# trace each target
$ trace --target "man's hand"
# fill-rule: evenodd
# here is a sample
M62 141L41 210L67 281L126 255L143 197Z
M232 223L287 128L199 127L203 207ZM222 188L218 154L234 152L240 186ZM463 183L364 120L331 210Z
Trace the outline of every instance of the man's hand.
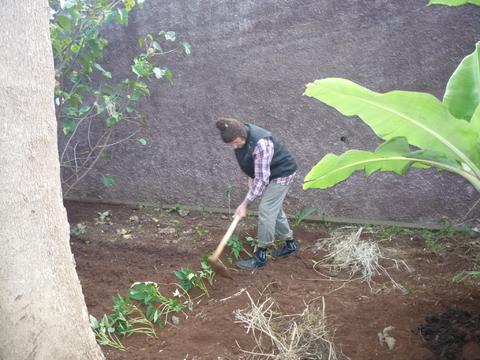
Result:
M248 179L247 181L248 185L248 189L251 190L253 185L253 179L250 177L246 178Z
M238 216L241 220L242 219L247 216L247 203L244 201L239 205L235 211L234 216Z

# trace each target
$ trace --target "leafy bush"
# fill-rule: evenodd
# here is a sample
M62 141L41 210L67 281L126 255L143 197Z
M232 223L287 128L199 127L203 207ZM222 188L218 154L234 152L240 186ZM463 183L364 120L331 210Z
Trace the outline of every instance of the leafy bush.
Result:
M132 76L122 79L118 79L107 64L102 63L105 50L110 42L104 37L106 27L115 24L127 27L130 13L136 7L143 7L144 0L127 0L110 2L105 0L49 0L52 11L50 32L55 65L55 102L57 118L62 133L65 137L63 150L60 155L62 170L62 185L66 194L94 168L99 159L109 159L107 150L125 141L135 141L144 146L148 142L138 134L146 124L146 117L137 110L138 101L150 95L149 84L157 79L165 79L172 83L173 75L169 68L160 64L167 54L181 50L189 56L192 47L186 42L181 42L176 45L176 34L172 31L160 31L157 35L147 34L137 42L141 50L132 60L131 70ZM103 174L100 181L106 186L112 186L115 182L114 176ZM128 134L122 138L116 137L118 133Z

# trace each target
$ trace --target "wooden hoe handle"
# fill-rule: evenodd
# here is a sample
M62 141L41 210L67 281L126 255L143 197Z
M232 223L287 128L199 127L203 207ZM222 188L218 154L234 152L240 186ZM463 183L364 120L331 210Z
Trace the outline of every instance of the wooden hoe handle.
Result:
M236 227L240 220L240 217L236 216L235 216L227 231L220 242L212 256L212 258L216 259L220 258L219 257L222 253L229 239L232 235Z

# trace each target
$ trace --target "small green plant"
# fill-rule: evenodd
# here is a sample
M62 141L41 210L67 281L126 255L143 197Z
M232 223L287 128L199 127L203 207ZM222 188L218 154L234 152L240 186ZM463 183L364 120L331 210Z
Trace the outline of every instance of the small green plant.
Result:
M111 214L110 210L105 210L107 211L99 212L98 215L98 222L102 224L103 224L111 220Z
M376 234L381 240L385 241L391 241L392 239L402 235L409 236L413 235L415 233L411 229L403 228L399 226L393 225L388 225L384 226L370 226L370 232ZM365 225L365 229L369 228Z
M86 228L87 228L85 224L83 223L78 223L75 227L71 228L70 233L70 234L74 236L78 236L86 233Z
M305 218L313 214L316 210L314 207L307 205L308 206L304 206L298 213L294 215L294 222L295 226L297 226L301 224Z
M176 219L171 219L169 223L174 227L177 235L179 235L180 231L180 225L181 225L180 221Z
M192 305L187 293L181 294L178 290L173 294L178 298L169 298L161 294L157 284L153 282L138 282L133 284L128 293L127 297L137 301L146 307L146 316L148 320L160 325L160 327L164 327L169 313L184 313L185 308L192 309ZM180 298L186 295L186 300L182 302Z
M466 237L470 235L472 231L472 229L470 225L468 224L460 224L457 229L460 234L464 237Z
M452 279L452 281L457 283L463 280L468 277L480 277L480 271L476 271L478 270L474 271L463 271L455 275Z
M258 239L255 238L251 236L247 233L245 237L245 239L247 243L252 249L256 247L258 244Z
M140 210L147 208L147 204L142 202L140 202L136 204L136 208Z
M233 234L228 241L226 245L230 247L230 256L229 254L228 259L231 263L235 260L239 259L240 255L240 254L244 248L243 245L242 241L238 234Z
M115 333L115 329L112 325L106 314L105 314L99 322L94 316L90 315L89 314L90 326L95 334L97 342L101 345L108 346L112 347L121 351L126 351L125 347L118 338Z
M214 281L215 273L214 271L208 262L208 256L204 256L201 258L200 265L201 269L199 273L200 278L205 278L209 282L210 286L212 286Z
M195 230L199 237L202 238L206 236L209 232L202 224L199 224L195 226Z
M230 253L227 258L231 264L235 260L239 259L241 252L243 252L250 257L253 256L245 248L242 240L238 234L233 234L226 244L230 247ZM245 239L249 245L253 248L256 246L257 240L251 236L247 235Z
M138 307L131 303L130 303L128 298L124 298L119 295L113 296L113 312L107 316L115 330L115 332L123 336L127 335L128 336L135 333L143 333L152 336L156 335L152 323L147 319L142 311Z
M426 237L424 238L425 244L425 249L426 249L436 254L441 254L445 252L445 246L438 241L440 240L434 237Z
M167 209L166 210L167 213L173 212L177 212L180 216L184 217L188 215L189 214L189 210L177 203Z
M202 277L198 273L187 267L182 267L181 269L174 272L175 276L179 279L180 285L185 292L189 292L193 287L199 288L208 298L209 294Z
M94 316L90 315L90 325L95 334L99 344L113 347L124 352L125 348L119 339L116 334L127 336L136 333L142 333L151 336L156 336L155 331L151 322L147 319L142 311L136 306L130 303L128 298L123 298L119 295L113 297L114 308L110 315L105 314L99 322Z

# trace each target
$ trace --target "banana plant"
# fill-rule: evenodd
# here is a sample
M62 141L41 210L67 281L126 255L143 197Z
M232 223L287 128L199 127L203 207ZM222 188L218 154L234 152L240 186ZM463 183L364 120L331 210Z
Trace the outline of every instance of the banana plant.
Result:
M327 154L310 171L305 177L303 188L308 189L318 188L323 189L331 187L345 180L356 171L364 171L367 177L377 171L389 171L404 176L410 168L432 168L449 171L465 177L480 193L480 41L474 52L466 57L457 68L448 82L443 101L427 93L404 91L393 91L385 93L377 93L348 80L339 78L328 78L315 81L307 85L304 95L314 98L336 109L345 116L358 116L385 142L372 152L360 150L350 150L340 155Z

